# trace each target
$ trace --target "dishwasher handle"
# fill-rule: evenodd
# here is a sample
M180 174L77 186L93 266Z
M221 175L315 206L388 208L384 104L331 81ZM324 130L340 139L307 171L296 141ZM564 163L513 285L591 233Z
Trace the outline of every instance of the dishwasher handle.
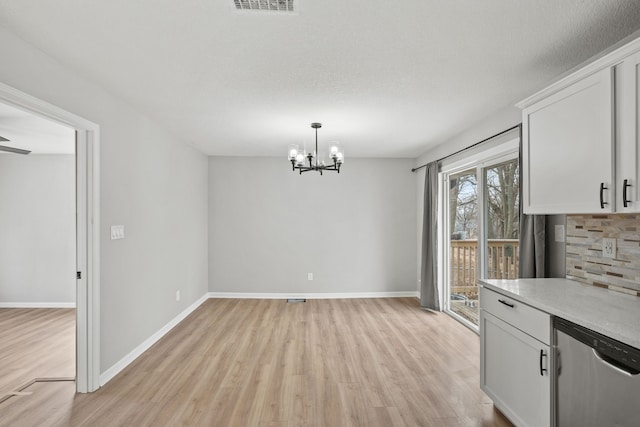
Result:
M631 377L638 375L640 371L624 365L607 356L592 348L592 352L597 360L611 368L626 376Z

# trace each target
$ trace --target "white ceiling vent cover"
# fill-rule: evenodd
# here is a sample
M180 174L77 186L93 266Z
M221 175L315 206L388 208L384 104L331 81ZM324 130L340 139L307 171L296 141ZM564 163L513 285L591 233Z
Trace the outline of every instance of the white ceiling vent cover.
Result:
M288 12L294 12L293 4L294 0L234 0L235 7L239 10L250 10L265 11Z

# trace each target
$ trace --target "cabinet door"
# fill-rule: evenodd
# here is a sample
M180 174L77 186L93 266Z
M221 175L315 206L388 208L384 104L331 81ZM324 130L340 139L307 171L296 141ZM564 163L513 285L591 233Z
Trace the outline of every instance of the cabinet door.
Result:
M635 54L626 59L618 68L616 76L616 129L618 144L618 148L616 156L616 182L618 190L616 197L616 211L625 213L640 212L640 187L639 183L640 173L639 133L640 119L640 108L638 104L640 100L640 54Z
M493 400L496 407L518 426L549 426L551 422L551 404L550 361L549 347L494 316L482 309L480 314L481 328L481 388Z
M615 208L614 200L615 190L614 176L613 99L613 69L605 69L578 82L523 110L523 191L524 213L534 214L589 213L612 212ZM601 185L604 205L600 201Z

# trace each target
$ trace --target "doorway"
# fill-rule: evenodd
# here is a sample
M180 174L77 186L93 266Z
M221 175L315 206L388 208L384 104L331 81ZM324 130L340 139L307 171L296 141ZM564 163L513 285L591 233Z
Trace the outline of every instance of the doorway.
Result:
M75 130L8 105L0 103L0 207L0 333L3 344L0 348L0 399L22 388L36 378L75 380L76 304L76 185Z
M75 346L76 350L76 388L78 392L85 393L99 389L99 275L100 268L99 257L100 231L99 204L99 126L81 117L6 85L0 83L0 103L57 123L75 130L75 185L76 253L75 268L76 332Z
M465 325L478 331L478 279L512 279L518 277L519 205L519 163L518 158L519 136L512 138L495 145L488 144L491 148L478 149L442 167L441 216L444 230L440 247L443 264L440 274L444 290L444 310Z

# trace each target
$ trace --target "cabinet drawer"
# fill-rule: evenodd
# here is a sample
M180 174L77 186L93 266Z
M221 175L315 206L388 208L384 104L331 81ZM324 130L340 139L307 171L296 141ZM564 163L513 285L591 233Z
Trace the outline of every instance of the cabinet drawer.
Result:
M518 301L484 287L480 287L480 308L510 324L520 330L550 346L551 330L551 324L550 315Z

